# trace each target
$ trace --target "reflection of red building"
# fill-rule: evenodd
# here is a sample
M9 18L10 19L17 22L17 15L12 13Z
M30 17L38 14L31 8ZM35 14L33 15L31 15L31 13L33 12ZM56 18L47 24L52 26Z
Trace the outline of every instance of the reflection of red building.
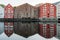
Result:
M5 34L9 37L11 34L12 36L13 30L13 23L9 23L5 22L4 26L5 24Z
M51 18L49 19L53 18L56 18L56 6L52 4L48 3L44 4L39 7L40 12L39 13L39 18Z
M9 4L5 7L4 13L5 11L4 16L4 18L8 19L9 18L13 18L13 11L14 11L12 6ZM13 22L4 22L5 28L5 34L9 37L13 32Z
M56 24L42 24L38 25L40 26L40 32L39 32L41 36L45 37L46 38L50 38L56 35Z

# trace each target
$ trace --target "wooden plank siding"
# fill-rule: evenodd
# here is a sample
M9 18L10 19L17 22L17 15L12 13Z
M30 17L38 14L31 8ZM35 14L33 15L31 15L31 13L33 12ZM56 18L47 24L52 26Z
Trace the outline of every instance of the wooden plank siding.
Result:
M16 7L15 9L14 18L38 18L38 10L36 9L39 9L27 3Z
M6 6L5 7L4 14L4 18L7 19L13 19L14 17L14 11L13 7L9 4ZM13 34L13 22L4 22L4 30L5 34L9 37Z

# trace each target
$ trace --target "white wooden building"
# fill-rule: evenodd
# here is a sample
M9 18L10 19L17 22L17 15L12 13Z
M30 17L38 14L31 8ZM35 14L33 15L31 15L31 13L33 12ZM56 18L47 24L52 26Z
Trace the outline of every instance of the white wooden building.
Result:
M60 19L60 0L59 2L53 3L56 7L56 13L57 19Z
M4 18L4 6L3 8L0 4L0 18ZM4 31L4 22L0 22L0 33L1 35Z
M60 40L60 23L57 23L56 30L56 38L59 38Z

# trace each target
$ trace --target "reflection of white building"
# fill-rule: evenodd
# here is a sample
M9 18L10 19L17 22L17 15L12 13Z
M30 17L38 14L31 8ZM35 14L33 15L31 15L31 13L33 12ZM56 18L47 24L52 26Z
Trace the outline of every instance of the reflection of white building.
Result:
M0 18L4 18L4 9L1 5L0 8ZM0 22L0 34L4 32L4 22Z
M56 38L59 38L60 40L60 23L57 23L57 28L56 26L57 30L56 28L57 31Z
M56 7L56 12L57 18L60 18L60 1L55 3L54 3Z
M4 22L0 22L0 33L1 35L4 31Z

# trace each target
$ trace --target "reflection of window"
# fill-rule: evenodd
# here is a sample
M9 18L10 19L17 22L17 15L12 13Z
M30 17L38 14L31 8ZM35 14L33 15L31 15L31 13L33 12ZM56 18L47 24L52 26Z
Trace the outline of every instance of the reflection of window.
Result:
M46 24L43 24L43 26L46 26Z
M5 30L9 30L7 28L9 27L5 27Z
M13 27L10 27L10 30L13 30Z
M10 26L10 23L8 23L8 26Z
M7 27L9 26L4 26Z
M54 24L50 24L50 30L53 31L54 29Z
M43 32L46 32L46 24L43 24Z
M55 26L53 25L55 24L50 24L51 27Z

